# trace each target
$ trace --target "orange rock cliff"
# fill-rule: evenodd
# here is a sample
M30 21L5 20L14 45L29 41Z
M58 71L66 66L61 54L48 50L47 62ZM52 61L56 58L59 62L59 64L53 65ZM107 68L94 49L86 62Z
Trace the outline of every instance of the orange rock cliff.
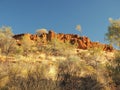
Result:
M58 34L51 30L47 33L44 33L39 36L38 37L35 33L34 35L32 34L18 34L13 36L13 38L15 38L17 42L18 45L21 45L20 41L23 35L24 36L25 35L29 37L31 39L29 40L37 41L39 37L41 39L42 39L43 42L46 43L49 41L51 41L51 40L56 38L60 41L64 43L67 42L68 42L73 45L76 44L78 45L78 49L87 49L95 47L103 47L101 48L105 51L110 51L111 52L115 49L111 46L106 44L104 44L97 42L92 42L89 38L85 36L81 36L74 34L68 34L58 33Z

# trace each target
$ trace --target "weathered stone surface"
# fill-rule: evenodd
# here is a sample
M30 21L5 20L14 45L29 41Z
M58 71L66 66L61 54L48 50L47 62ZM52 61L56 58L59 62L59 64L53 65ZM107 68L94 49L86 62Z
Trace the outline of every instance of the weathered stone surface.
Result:
M15 38L17 40L23 39L21 38L26 34L16 34L18 35L14 35L13 38Z
M53 30L51 30L47 33L44 33L42 34L38 37L37 35L27 34L22 34L14 35L13 38L15 38L17 41L18 45L19 45L22 43L19 41L22 37L23 36L27 35L31 40L36 41L37 41L38 38L42 39L42 43L46 43L47 45L47 42L53 40L51 39L56 39L56 38L61 42L66 43L64 42L68 42L73 45L75 44L78 45L79 50L80 49L86 49L96 47L101 48L105 51L110 51L110 52L114 50L115 49L111 46L106 44L104 44L97 42L92 42L89 38L85 36L81 36L81 38L79 35L73 34L66 34L60 33L56 34Z
M14 40L15 38L17 43L20 47L22 43L21 44L21 40L22 40L24 36L27 37L28 37L28 39L33 41L37 41L39 37L37 35L33 34L25 33L27 34L18 34L13 36Z
M112 46L108 45L105 44L103 49L104 51L108 51L112 52L114 49Z
M47 35L47 39L50 41L55 38L56 38L56 33L54 31L50 30Z
M30 39L34 41L37 41L38 37L37 35L30 35Z

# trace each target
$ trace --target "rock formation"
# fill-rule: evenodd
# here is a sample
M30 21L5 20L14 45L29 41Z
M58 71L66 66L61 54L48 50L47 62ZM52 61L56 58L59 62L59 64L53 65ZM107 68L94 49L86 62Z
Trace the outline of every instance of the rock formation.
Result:
M15 38L17 43L20 47L21 43L22 45L21 41L23 38L25 36L29 38L29 40L36 41L37 41L39 37L36 35L31 34L27 33L26 34L22 33L24 34L18 34L13 36L14 40Z
M20 38L21 40L22 36L27 35L31 40L36 41L38 40L38 38L42 39L42 42L47 44L47 42L53 40L53 39L57 39L61 42L66 43L64 42L69 42L70 44L75 45L75 44L78 45L78 49L87 49L95 47L99 47L103 49L105 51L110 51L110 52L114 50L115 49L111 46L106 44L102 44L98 42L92 42L89 38L85 36L81 36L74 34L66 34L60 33L56 34L55 32L51 30L52 31L47 32L49 33L44 33L42 34L38 37L37 35L27 34L22 34L14 35L13 38L15 38L20 46Z

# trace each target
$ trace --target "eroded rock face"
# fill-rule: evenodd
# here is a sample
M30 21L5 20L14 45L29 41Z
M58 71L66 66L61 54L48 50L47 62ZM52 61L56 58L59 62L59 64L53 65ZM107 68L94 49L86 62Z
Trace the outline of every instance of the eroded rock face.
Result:
M31 34L27 33L25 34L18 34L13 36L14 40L15 38L17 43L20 47L22 43L21 42L21 41L23 38L25 36L29 38L29 40L36 41L38 40L38 36L36 35Z
M23 39L21 38L26 34L16 34L18 35L14 35L13 38L15 38L17 40Z
M47 39L50 41L55 38L56 38L56 33L54 31L50 30L47 35Z
M103 49L104 51L108 51L112 52L114 50L113 46L107 45L105 44Z
M104 51L108 51L112 52L114 49L112 46L104 44L102 44L98 42L92 42L88 37L84 36L80 37L79 35L73 34L67 34L59 33L57 34L52 30L51 29L48 33L44 33L42 34L38 37L37 35L27 34L19 34L12 37L15 38L20 46L20 41L18 40L20 40L22 36L27 35L31 40L36 41L37 41L38 38L42 39L42 42L47 44L47 42L53 40L53 39L57 39L61 42L66 43L64 42L69 42L70 44L75 45L75 44L78 45L78 49L87 49L95 47L102 48L103 48Z
M30 39L34 41L37 41L38 37L37 35L30 35Z

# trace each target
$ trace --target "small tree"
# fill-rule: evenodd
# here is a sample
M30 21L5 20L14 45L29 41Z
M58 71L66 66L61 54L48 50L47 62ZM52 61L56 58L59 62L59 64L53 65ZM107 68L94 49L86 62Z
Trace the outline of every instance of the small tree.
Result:
M43 29L45 28L36 30L36 34L39 36L44 33L48 33L47 29Z
M106 41L107 39L110 43L115 45L119 47L120 49L120 19L116 20L114 20L111 18L109 18L110 26L108 28L108 32L106 34ZM120 90L120 86L119 88L120 84L120 52L116 53L118 54L114 54L116 55L115 60L113 60L113 61L110 66L109 64L108 67L109 75L112 77L113 81L116 85L116 87L117 85ZM118 90L117 88L116 90Z
M81 35L82 31L81 25L76 25L76 31L77 29L80 33Z
M116 45L116 46L120 47L120 19L114 20L111 18L109 18L109 20L110 24L108 28L108 33L107 31L105 39L110 42L110 44Z
M12 38L13 34L10 27L4 26L0 28L0 45L1 51L3 54L4 52L7 58L8 55L9 54L14 51L15 47L15 40Z

